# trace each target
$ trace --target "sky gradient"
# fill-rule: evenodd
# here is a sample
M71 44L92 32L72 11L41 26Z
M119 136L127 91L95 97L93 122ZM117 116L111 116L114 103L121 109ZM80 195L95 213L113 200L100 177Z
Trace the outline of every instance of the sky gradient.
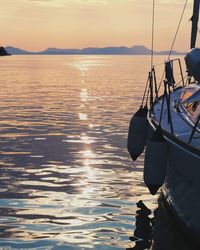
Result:
M1 45L5 46L10 45L33 51L39 51L48 47L67 48L101 47L112 46L123 46L144 45L150 48L151 44L151 30L152 0L0 0L0 17ZM183 7L185 0L155 0L156 4L155 15L155 50L167 50L170 48L172 41ZM190 28L191 24L189 21L192 11L192 0L189 0L188 4L174 49L181 51L186 51L189 47Z

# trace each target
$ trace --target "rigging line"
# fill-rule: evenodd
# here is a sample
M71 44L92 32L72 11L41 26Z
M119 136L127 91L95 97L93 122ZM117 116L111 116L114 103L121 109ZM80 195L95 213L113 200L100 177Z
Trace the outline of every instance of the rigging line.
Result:
M153 66L154 49L154 29L155 15L155 0L153 0L153 5L152 20L152 30L151 45L151 70Z
M174 86L177 87L182 81L182 79ZM185 75L183 78L185 80L188 76L189 75Z
M188 0L186 0L182 11L180 19L178 25L177 30L176 30L174 38L170 49L167 61L169 61L169 59L171 55L175 41L176 41L177 35L182 21L184 13L185 13L186 5L187 7ZM165 71L165 69L162 75L160 83L158 87L158 91L159 91L164 77Z
M147 90L149 85L149 74L148 76L145 89L142 100L141 106L143 106L145 97L147 92L149 91Z
M168 57L167 61L168 61L171 55L174 44L176 40L177 35L182 21L185 10L188 2L188 0L186 0L184 5L180 19L178 25L177 29L175 33L175 34L171 47Z

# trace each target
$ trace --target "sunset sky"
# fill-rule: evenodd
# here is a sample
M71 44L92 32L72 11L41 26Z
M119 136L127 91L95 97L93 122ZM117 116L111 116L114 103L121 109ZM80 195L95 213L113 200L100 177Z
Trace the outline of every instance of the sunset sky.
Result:
M0 15L1 45L5 46L10 45L29 50L36 51L42 50L48 47L69 48L98 47L113 46L130 46L142 44L150 48L151 40L151 30L152 0L0 0ZM170 47L181 13L185 0L155 0L156 4L155 27L155 50L166 50ZM193 0L189 0L177 41L174 48L179 51L187 51L189 44L190 28L191 24L189 20L191 16Z

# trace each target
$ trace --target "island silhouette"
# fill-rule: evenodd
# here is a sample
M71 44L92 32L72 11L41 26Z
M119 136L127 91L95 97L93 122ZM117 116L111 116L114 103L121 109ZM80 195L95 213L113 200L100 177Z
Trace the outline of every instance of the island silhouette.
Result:
M149 55L151 54L151 50L142 45L135 45L131 47L120 46L118 47L107 47L101 48L91 47L80 49L73 48L71 49L49 48L38 52L33 52L14 47L10 46L7 46L6 49L10 54L19 55ZM155 56L156 55L168 55L170 51L154 51ZM185 53L174 51L171 52L172 55L185 54Z

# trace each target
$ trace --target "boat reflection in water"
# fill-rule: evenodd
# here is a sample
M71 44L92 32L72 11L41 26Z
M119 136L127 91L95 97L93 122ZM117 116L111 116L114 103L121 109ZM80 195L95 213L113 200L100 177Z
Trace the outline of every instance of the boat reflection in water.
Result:
M152 213L141 200L137 203L137 207L139 208L136 212L136 227L134 232L134 236L130 237L130 240L134 242L135 245L131 248L127 248L126 250L143 250L147 249L154 250L195 250L200 249L199 243L187 228L184 227L177 219L167 205L161 194L158 200L158 207Z
M147 249L151 246L152 240L152 219L150 218L151 212L151 210L147 208L143 202L141 201L140 200L137 204L138 209L139 208L136 212L136 226L133 237L130 237L130 240L135 242L135 246L132 248L128 248L128 250L135 249Z

